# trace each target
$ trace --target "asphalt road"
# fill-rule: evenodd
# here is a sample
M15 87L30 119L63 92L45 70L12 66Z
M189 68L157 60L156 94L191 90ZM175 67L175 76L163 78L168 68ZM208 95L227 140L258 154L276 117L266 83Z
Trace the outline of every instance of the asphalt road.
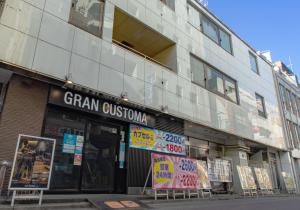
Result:
M149 205L149 206L159 210L218 210L300 210L300 197L274 197L272 198L259 198L245 199L223 200L199 200L177 201L174 202L172 201L161 203L153 203Z

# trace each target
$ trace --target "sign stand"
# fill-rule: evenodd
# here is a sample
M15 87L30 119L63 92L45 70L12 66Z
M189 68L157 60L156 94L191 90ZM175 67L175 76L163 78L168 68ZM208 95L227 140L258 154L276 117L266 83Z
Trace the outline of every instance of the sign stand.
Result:
M157 199L157 197L160 196L166 196L167 200L169 199L169 194L168 190L159 189L158 191L158 189L154 189L154 197L156 201ZM143 189L141 193L143 195L145 194L147 183L149 179L150 175L152 171L152 162L151 164L148 171L147 177L145 181L145 183Z
M18 190L20 192L18 195L17 190L14 190L13 189L13 194L11 203L11 207L13 207L15 203L15 200L22 200L33 199L37 199L39 200L39 204L37 205L41 206L42 204L43 190L29 190L28 193L23 193L27 191L25 190Z
M11 173L10 178L9 185L8 189L13 191L13 194L11 202L11 206L13 207L16 200L39 200L38 205L42 206L43 190L49 190L53 162L56 140L48 138L34 136L24 135L20 134L18 139ZM33 170L35 166L40 166L36 168L38 169Z
M144 195L148 180L149 180L150 174L152 170L152 162L149 168L146 180L141 194Z

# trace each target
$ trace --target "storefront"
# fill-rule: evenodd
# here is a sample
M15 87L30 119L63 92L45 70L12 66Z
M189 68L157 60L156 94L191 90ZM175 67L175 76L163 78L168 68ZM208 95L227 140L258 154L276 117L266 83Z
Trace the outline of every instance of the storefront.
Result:
M55 154L50 190L53 192L61 191L62 192L92 192L115 193L127 193L128 183L128 157L128 131L130 123L153 127L155 120L153 115L137 109L97 97L66 89L51 87L49 95L47 110L44 121L43 136L48 137L55 138L57 143Z

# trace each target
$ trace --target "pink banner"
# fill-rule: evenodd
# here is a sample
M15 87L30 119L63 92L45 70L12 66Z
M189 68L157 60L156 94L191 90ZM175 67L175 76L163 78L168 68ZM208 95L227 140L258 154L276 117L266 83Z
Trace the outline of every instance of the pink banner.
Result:
M151 153L152 165L152 187L155 189L195 189L199 188L197 168L197 160L193 159L175 156L166 155Z

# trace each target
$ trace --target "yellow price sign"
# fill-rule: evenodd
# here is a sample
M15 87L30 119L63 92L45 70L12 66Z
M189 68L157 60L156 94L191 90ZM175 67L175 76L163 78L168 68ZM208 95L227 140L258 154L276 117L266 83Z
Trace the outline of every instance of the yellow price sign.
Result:
M154 130L141 127L136 127L132 132L131 130L130 136L132 145L138 147L146 147L146 148L150 147L154 147L155 145L155 134Z
M155 182L161 184L169 182L173 179L174 169L174 163L170 160L164 160L166 161L161 161L155 162L153 166L154 172L154 176Z

